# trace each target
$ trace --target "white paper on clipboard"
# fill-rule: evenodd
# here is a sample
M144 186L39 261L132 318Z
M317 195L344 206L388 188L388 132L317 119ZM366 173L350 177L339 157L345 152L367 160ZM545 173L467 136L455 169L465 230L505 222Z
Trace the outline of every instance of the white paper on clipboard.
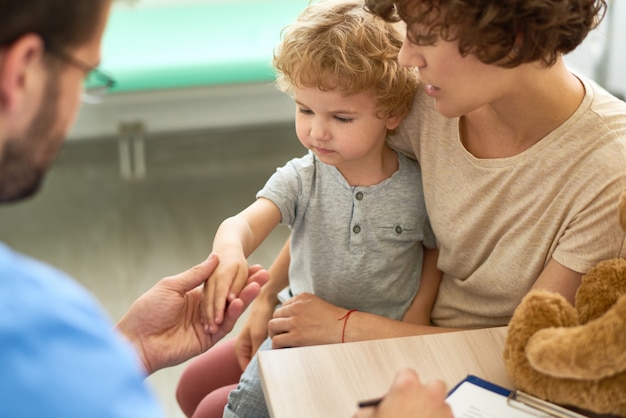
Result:
M531 417L552 418L556 417L563 418L587 418L589 417L517 391L512 391L472 375L469 375L448 393L446 401L450 406L455 418L527 418Z

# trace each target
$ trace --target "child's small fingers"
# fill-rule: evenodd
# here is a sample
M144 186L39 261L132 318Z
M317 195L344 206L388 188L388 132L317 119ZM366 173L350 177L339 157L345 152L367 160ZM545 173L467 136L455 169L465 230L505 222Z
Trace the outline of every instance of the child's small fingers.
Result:
M240 269L237 273L231 286L229 290L228 297L229 301L231 301L238 297L241 292L247 283L249 275L249 269Z
M215 324L222 324L224 317L224 312L226 308L226 304L229 293L229 288L228 284L222 283L217 286L214 307L215 305Z
M202 295L200 303L200 322L205 333L209 334L209 328L207 315L206 296L206 290L204 286L203 288ZM205 284L206 286L206 281Z
M209 327L213 324L215 319L214 316L215 291L215 286L214 281L209 280L205 284L204 290L205 294L204 293L205 306L204 313L206 316L206 323Z

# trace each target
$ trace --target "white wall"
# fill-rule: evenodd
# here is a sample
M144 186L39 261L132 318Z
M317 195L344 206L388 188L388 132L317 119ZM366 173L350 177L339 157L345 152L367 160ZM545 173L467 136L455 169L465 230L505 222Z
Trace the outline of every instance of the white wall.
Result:
M623 1L609 0L609 12L599 28L590 34L583 44L575 51L566 57L568 64L577 71L595 80L612 92L626 96L626 55L622 52L626 43L626 31L622 29L626 26L626 5ZM227 2L252 2L265 0L115 0L115 7L151 7L164 6L170 4L187 4Z
M565 58L570 67L589 77L594 79L610 91L623 97L626 96L626 57L624 53L626 42L626 32L624 28L626 24L626 4L622 1L612 0L609 6L609 11L599 28L592 32L578 49Z
M166 6L172 4L180 5L189 4L216 3L227 2L231 3L236 2L252 2L265 1L263 0L114 0L115 7L151 7Z

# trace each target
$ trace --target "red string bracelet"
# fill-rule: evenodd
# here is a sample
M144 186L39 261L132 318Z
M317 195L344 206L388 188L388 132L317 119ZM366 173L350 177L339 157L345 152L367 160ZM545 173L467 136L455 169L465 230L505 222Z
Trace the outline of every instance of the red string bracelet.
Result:
M350 315L354 312L358 311L358 309L350 309L352 310L348 310L342 317L338 318L338 320L344 320L342 332L341 342L344 343L345 341L345 332L348 319Z

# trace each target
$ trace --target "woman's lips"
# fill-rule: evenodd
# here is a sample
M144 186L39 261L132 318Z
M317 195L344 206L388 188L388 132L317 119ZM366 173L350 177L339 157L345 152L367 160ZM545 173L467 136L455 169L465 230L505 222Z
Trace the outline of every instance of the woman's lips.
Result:
M432 96L436 94L441 89L432 85L426 85L426 91L429 96Z

